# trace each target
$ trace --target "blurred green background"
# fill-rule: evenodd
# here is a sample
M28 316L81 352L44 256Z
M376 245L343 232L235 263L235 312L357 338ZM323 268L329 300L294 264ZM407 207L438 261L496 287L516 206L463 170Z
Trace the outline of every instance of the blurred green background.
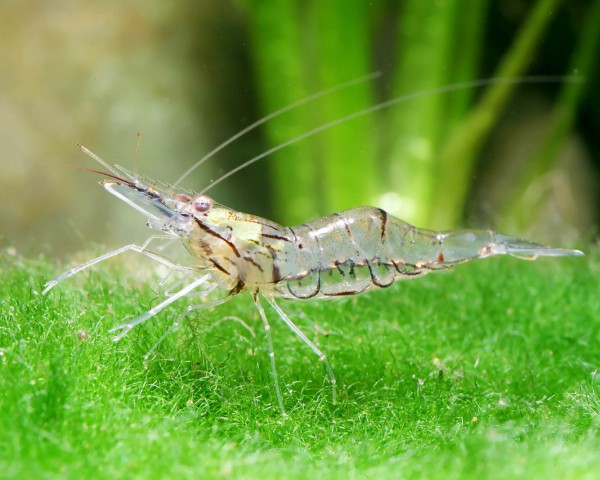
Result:
M577 76L578 80L532 83L524 80L421 96L342 124L286 148L236 174L209 191L221 203L286 224L302 223L332 212L366 204L376 205L423 228L490 227L542 241L565 244L592 239L598 222L598 167L600 163L600 95L598 76L600 29L600 1L515 0L293 1L212 0L167 2L117 1L0 2L0 152L1 244L29 254L43 252L64 256L96 242L114 245L144 240L144 219L96 185L97 176L68 166L97 167L75 147L79 142L110 161L170 183L207 152L262 116L319 91L376 71L380 77L336 92L282 115L234 143L187 177L182 186L197 190L255 155L328 122L394 98L488 77ZM134 158L137 131L143 135L137 163Z

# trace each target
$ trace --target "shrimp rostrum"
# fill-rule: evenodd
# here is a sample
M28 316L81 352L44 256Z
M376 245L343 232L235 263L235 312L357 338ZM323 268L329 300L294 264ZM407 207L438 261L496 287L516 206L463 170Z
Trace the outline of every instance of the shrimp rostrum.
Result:
M220 300L188 307L187 311L223 303L240 292L248 291L252 297L264 324L268 342L272 373L279 405L284 410L276 369L269 324L261 303L262 298L273 308L281 319L323 362L331 383L334 403L336 399L336 379L326 356L292 321L276 302L276 298L305 300L353 295L377 288L386 288L399 279L413 278L475 259L505 254L528 258L583 255L580 251L549 247L486 230L467 230L436 232L417 228L388 214L380 208L361 207L330 215L314 222L288 228L257 216L236 211L218 203L208 196L174 189L137 176L119 166L112 167L84 147L83 151L99 162L111 172L101 183L107 191L146 215L149 226L162 230L162 236L180 238L193 258L193 266L176 264L149 249L153 236L143 245L129 245L82 264L64 273L46 285L44 294L61 281L99 262L127 251L135 251L165 265L171 269L184 271L187 284L150 310L114 328L117 341L134 327L152 317L178 299L191 293L225 290L225 296Z

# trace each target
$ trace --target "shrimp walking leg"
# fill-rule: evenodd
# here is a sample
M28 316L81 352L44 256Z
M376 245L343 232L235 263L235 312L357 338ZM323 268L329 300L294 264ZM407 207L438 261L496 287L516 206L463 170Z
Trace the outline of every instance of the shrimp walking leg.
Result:
M226 297L209 303L192 305L187 307L184 311L177 316L175 321L171 325L160 337L154 345L149 350L143 358L146 362L154 351L166 337L178 329L184 319L191 311L202 310L221 305L231 299L231 295ZM212 288L207 291L202 293L206 295L212 291Z
M272 341L271 328L263 308L260 302L258 295L254 293L253 299L261 317L263 322L268 343L270 363L271 363L271 370L276 392L278 403L283 415L283 416L287 416L283 405L282 397L277 372L275 360L275 354Z
M273 307L280 317L293 332L305 343L306 343L324 364L332 386L332 401L335 406L337 403L337 382L332 368L325 354L296 326L275 302L273 298L265 297L269 304Z
M165 285L177 270L172 270L166 275L170 278L164 277L159 284L159 289L158 293L162 296L169 297L176 294L181 285L185 285L191 278L198 274L198 271L191 270L185 273L182 278L180 278L172 282L167 289ZM187 295L190 297L195 296L202 297L206 297L219 287L216 283L208 283L203 286L204 288L198 291L192 292Z
M77 266L63 273L54 279L46 283L42 294L45 294L60 282L77 274L84 270L104 261L129 251L141 254L170 268L174 270L186 271L191 269L188 267L174 263L162 256L146 249L148 245L152 240L166 238L163 236L151 236L143 245L130 244L95 258Z
M154 316L165 308L201 285L211 278L209 273L200 277L182 289L148 311L126 322L115 327L110 330L111 333L119 331L120 332L112 340L117 341L124 337L130 330Z

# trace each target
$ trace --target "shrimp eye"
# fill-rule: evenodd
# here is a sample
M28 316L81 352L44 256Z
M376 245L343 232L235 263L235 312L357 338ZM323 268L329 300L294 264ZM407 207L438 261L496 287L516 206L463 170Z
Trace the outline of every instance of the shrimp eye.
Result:
M213 200L209 197L204 195L200 195L193 200L193 207L196 212L203 213L209 211L213 205Z

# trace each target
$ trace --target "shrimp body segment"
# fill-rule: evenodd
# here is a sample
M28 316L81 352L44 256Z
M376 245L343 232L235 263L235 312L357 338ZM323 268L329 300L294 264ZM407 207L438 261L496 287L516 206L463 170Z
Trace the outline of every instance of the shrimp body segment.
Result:
M221 289L227 292L226 297L215 302L188 307L186 311L218 305L245 289L250 292L262 318L269 343L271 367L280 409L284 411L276 370L268 319L260 303L261 296L269 303L280 318L323 362L332 385L334 404L336 397L336 380L327 358L309 338L295 325L275 302L275 298L296 299L328 298L358 294L377 287L387 287L399 279L413 278L475 259L504 254L533 259L542 256L582 256L580 251L549 247L485 230L469 230L438 232L419 229L374 207L361 207L328 216L314 222L288 228L254 215L238 212L216 202L207 196L180 190L135 175L122 167L109 165L82 146L83 151L111 170L110 178L101 182L105 189L146 216L150 227L161 231L161 237L179 238L193 257L192 265L182 265L172 262L147 248L154 236L141 246L129 245L91 260L68 271L46 284L45 293L61 281L99 262L127 251L140 253L167 266L171 270L185 272L188 284L149 311L114 328L121 333L114 338L119 339L135 326L149 319L178 299L200 289L202 294ZM178 326L180 316L171 329Z

